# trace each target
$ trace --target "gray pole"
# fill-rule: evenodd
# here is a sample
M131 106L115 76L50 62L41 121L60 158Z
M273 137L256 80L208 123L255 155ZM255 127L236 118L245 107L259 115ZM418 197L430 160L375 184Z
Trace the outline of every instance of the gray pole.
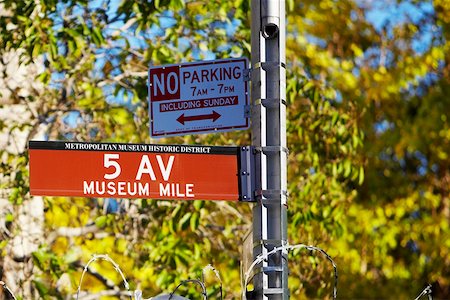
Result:
M274 248L287 244L287 157L286 134L286 80L285 35L285 0L251 0L252 21L251 34L251 62L252 66L251 79L252 114L252 144L256 150L256 189L255 194L257 201L253 209L253 255L254 259L261 254L266 254ZM279 251L257 266L253 279L254 289L248 299L289 299L287 255L287 251Z

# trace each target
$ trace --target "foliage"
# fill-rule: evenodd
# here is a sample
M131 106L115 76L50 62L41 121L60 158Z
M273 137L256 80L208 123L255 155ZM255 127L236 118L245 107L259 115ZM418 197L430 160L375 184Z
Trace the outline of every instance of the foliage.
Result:
M327 143L331 117L321 116L320 130L302 125L304 131L308 128L308 135L316 134L322 142L306 142L306 146L322 160L322 172L305 168L306 182L313 182L319 176L328 184L316 185L314 191L307 194L310 204L302 207L305 216L314 216L313 207L320 200L330 198L319 212L321 229L310 233L305 230L314 228L309 221L302 224L301 239L307 238L312 242L326 243L331 248L330 252L339 257L338 264L345 266L340 278L341 284L340 295L351 298L360 296L390 298L412 298L407 293L408 287L420 287L432 281L436 296L448 297L448 245L449 190L448 179L448 119L449 103L446 94L449 82L448 71L448 26L448 8L442 2L412 1L400 1L396 4L380 2L326 1L302 1L291 16L288 50L295 56L293 63L303 69L309 78L318 81L325 87L324 96L331 86L340 118L349 116L345 126L352 142L340 139L340 133L332 134L332 145L341 150L350 149L349 153L325 152L313 148ZM340 203L334 211L333 193L352 203ZM310 103L301 122L316 115ZM343 164L344 176L326 170L340 170L332 164L336 162ZM330 191L326 190L336 179L339 184ZM378 19L370 21L370 14L378 14ZM333 223L332 229L325 230L327 222ZM368 283L372 288L368 295ZM330 126L339 131L339 126ZM331 210L333 214L324 216ZM394 12L390 17L389 10Z
M429 281L437 297L448 298L450 294L449 225L450 150L449 101L450 81L449 62L450 8L446 1L359 1L306 0L288 2L287 62L289 174L289 242L318 245L336 259L340 274L338 294L345 298L389 298L412 299ZM2 6L13 14L0 14L0 56L9 51L20 51L23 65L43 62L45 69L35 78L45 84L45 93L31 95L20 100L34 111L30 119L17 125L20 130L34 132L45 124L47 139L146 143L155 142L148 135L147 66L215 58L250 56L250 1L186 1L182 0L126 1L4 1ZM210 263L221 273L226 299L238 299L240 292L239 267L241 239L251 226L251 207L246 204L141 200L140 201L73 198L46 198L45 221L46 233L38 250L32 256L34 264L41 271L31 275L35 288L44 299L62 299L75 292L84 265L94 253L108 253L121 267L133 289L143 289L145 297L174 289L183 279L200 278L203 267ZM290 284L293 298L330 297L332 284L329 265L313 254L292 257ZM2 189L12 189L8 200L18 206L29 197L26 152L17 155L1 149ZM211 135L194 135L161 140L156 142L219 145L247 145L251 139L248 131ZM91 273L89 283L82 288L92 292L121 287L121 279L114 270L99 263ZM207 287L212 298L218 298L219 286L215 283ZM186 293L196 293L194 287Z

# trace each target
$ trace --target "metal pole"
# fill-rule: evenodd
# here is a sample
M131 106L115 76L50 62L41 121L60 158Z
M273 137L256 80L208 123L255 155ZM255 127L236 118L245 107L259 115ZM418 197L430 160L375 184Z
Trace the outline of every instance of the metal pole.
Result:
M252 53L251 58L252 70L251 75L252 117L252 144L256 150L256 187L255 194L257 201L253 209L253 255L254 259L261 254L266 254L276 247L287 245L287 169L286 122L286 85L285 30L285 0L251 0L252 19L251 36ZM257 267L253 280L254 289L248 299L289 299L288 280L287 251L280 251L271 256Z

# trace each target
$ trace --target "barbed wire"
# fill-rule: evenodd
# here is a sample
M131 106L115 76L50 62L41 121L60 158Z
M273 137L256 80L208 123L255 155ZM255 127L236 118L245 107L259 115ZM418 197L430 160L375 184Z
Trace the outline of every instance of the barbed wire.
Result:
M423 296L427 295L429 300L432 300L433 299L431 295L432 293L431 284L428 284L423 290L414 300L418 300L419 299Z
M118 264L113 260L106 254L94 254L93 256L88 262L84 268L83 272L81 276L80 281L78 286L76 299L78 300L79 298L79 294L81 290L83 279L87 271L90 264L98 260L104 260L110 262L113 266L116 271L121 277L124 284L125 289L129 292L128 295L130 298L130 300L132 300L131 292L130 291L129 284L126 279Z
M254 268L272 255L280 251L287 252L299 249L305 249L311 251L315 251L319 252L329 260L333 266L334 272L333 299L337 300L337 293L338 275L337 266L329 254L319 247L301 244L295 245L288 245L277 247L266 253L258 255L244 274L244 285L242 291L242 300L247 300L246 295L248 283ZM78 286L76 299L79 300L79 295L84 277L89 267L89 265L98 260L104 260L111 263L116 271L121 277L126 291L124 295L128 296L132 300L129 284L119 266L119 265L106 254L94 254L85 266ZM202 280L193 279L183 280L169 295L168 300L172 299L179 288L187 283L195 283L201 286L203 299L208 300L206 289L204 272L212 269L220 284L220 299L223 299L222 290L222 282L218 271L210 264L209 264L202 269ZM429 300L433 300L432 295L432 285L428 284L414 300L419 300L422 296L427 296ZM0 284L5 291L15 300L17 299L14 294L4 281L0 281ZM142 300L142 291L138 290L134 290L134 300Z
M244 285L242 291L242 299L244 300L248 299L246 298L247 288L248 282L255 266L261 263L266 260L272 255L278 252L278 251L287 252L298 249L306 249L312 251L317 251L321 253L332 263L334 271L334 277L333 296L332 294L334 300L337 298L337 293L338 275L337 266L333 260L330 255L329 255L322 249L314 246L310 246L302 244L298 244L294 245L285 245L278 247L276 247L270 251L266 253L262 253L257 256L244 275Z
M4 290L6 290L9 294L14 300L17 300L14 294L9 288L6 284L5 282L1 281L0 280L0 284Z
M219 282L220 286L220 299L222 300L223 298L223 288L222 283L219 272L210 264L209 264L203 268L202 271L202 278L203 284L205 281L205 271L212 270L214 273Z
M170 293L168 300L171 300L178 288L187 283L195 283L201 286L202 290L203 299L205 300L209 299L207 297L206 288L203 282L199 280L195 279L187 279L189 280L184 280L175 288L173 292Z

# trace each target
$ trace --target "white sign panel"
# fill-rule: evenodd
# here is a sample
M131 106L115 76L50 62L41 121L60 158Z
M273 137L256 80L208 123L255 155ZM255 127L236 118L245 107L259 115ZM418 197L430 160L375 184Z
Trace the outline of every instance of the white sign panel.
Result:
M245 129L249 127L248 100L248 82L245 78L248 62L244 57L236 59L229 59L153 67L149 68L150 133L152 137L160 137L193 133L206 133L216 131L223 131L239 129Z

